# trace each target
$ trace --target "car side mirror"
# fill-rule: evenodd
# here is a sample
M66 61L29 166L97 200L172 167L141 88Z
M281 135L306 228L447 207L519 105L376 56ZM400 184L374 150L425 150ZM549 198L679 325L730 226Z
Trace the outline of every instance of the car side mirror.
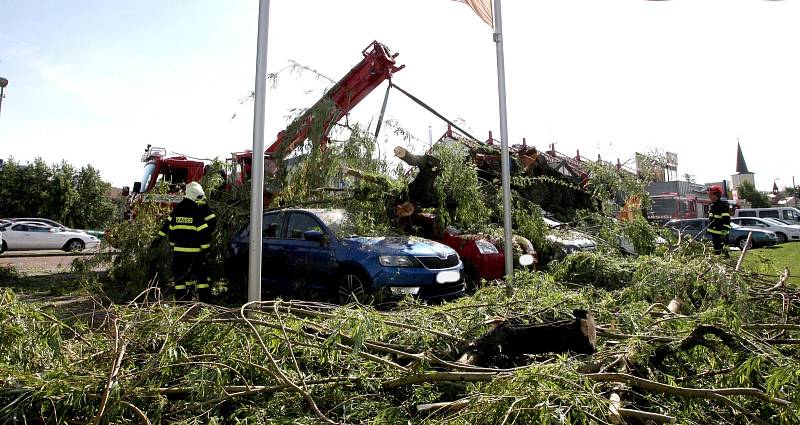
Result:
M324 242L325 235L323 232L316 230L308 230L302 233L305 240L317 242L321 244Z
M136 194L140 193L141 191L141 186L142 186L141 182L134 182L133 187L133 193Z
M130 192L130 188L127 186L123 186L121 194L125 197L129 196Z

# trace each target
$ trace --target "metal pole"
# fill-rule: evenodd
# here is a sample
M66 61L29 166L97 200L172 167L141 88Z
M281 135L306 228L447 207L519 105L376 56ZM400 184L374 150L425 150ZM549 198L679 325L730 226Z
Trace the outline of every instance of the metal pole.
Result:
M388 101L388 97L392 86L390 81L387 87L385 95L381 109L378 122L377 123L374 137L377 142L379 135L384 117Z
M507 294L511 295L513 291L512 283L513 273L513 251L511 207L510 176L510 166L508 144L507 115L503 42L502 33L501 0L494 0L494 20L495 24L493 38L496 45L498 88L501 141L501 168L503 196L504 224L505 281Z
M433 143L433 137L432 130L432 126L429 125L428 127L429 143L429 148L431 148Z
M798 195L797 191L797 187L795 183L795 176L792 176L792 184L794 191L794 197L795 207L799 206L798 205L798 198L797 200Z
M405 95L410 99L430 112L447 123L451 126L456 129L464 135L477 142L481 143L478 139L471 135L467 132L456 125L456 124L449 120L424 102L419 99L395 84L390 85L395 88Z
M270 0L260 0L259 6L256 73L255 78L255 102L254 107L251 194L248 287L248 302L261 301L262 228L263 214L264 161L265 94L266 88L268 32Z
M8 79L1 77L0 78L0 109L1 109L3 97L4 97L4 89L8 84L9 83Z

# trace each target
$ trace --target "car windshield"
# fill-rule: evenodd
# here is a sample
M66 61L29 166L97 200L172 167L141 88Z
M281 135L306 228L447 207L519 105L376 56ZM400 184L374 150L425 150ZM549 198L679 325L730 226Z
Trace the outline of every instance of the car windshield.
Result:
M651 211L655 214L672 214L678 210L678 202L676 199L664 198L656 198L652 200Z
M785 220L794 221L800 221L800 212L796 209L791 209L787 210L784 210L783 213L783 217L781 217Z
M783 222L777 219L767 218L763 218L762 220L767 223L771 226L784 226L787 225Z
M343 210L326 210L324 211L315 211L316 216L339 238L344 238L358 234L357 229L350 216Z
M144 170L143 176L141 180L141 192L143 193L147 191L148 185L152 175L156 168L156 163L149 163L145 165Z
M52 220L39 218L17 218L12 220L16 222L25 222L30 223L41 224L52 227L63 228L68 228L62 224Z

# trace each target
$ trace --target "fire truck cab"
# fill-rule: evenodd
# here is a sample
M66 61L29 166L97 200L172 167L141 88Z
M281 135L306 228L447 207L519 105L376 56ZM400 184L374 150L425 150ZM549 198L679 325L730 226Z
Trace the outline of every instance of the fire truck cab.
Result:
M186 183L200 180L205 173L207 165L202 160L190 159L185 156L167 156L166 148L154 147L148 144L141 159L145 164L142 177L139 181L134 182L132 192L127 188L123 188L123 194L127 196L131 192L135 195L149 193L161 180L169 185L169 193L175 193L181 190Z
M651 208L647 211L647 220L662 224L673 219L679 219L702 218L707 215L707 206L711 201L695 198L697 197L684 197L680 196L676 193L664 193L651 196L652 204Z

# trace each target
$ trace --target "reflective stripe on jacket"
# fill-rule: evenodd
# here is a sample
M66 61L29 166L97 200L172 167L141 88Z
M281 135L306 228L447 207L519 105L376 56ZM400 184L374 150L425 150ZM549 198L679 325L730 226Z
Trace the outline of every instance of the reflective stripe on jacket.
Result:
M211 236L215 228L216 222L216 217L206 203L201 201L195 202L185 197L181 202L177 204L159 231L159 235L168 237L173 251L187 253L198 253L210 247Z
M720 199L719 199L710 205L709 212L709 220L710 220L707 232L724 236L729 234L731 228L730 221L730 212L728 204Z

